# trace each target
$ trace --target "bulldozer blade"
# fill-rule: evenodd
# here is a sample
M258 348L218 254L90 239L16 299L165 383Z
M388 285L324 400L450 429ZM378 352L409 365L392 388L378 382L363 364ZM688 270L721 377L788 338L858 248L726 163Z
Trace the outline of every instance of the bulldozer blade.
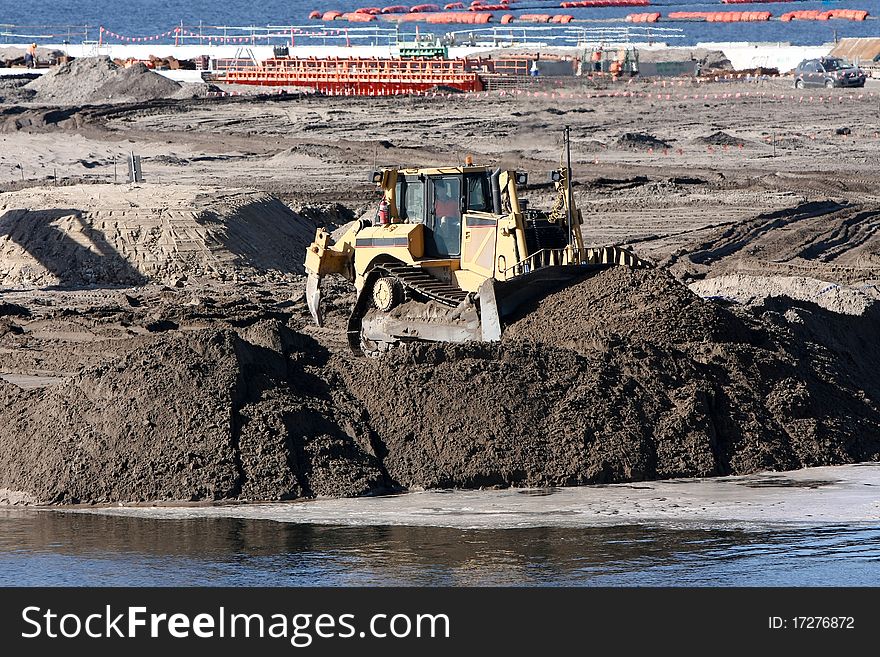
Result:
M494 285L495 311L501 319L505 319L514 314L521 305L536 301L586 275L607 268L612 265L601 263L599 264L583 265L548 266L507 281L496 281Z
M500 341L502 332L501 321L495 293L495 280L490 278L485 281L479 288L478 293L480 308L481 332L483 341Z
M321 295L320 286L320 275L309 273L307 279L305 296L308 308L317 326L321 327L323 324L323 319L320 306Z

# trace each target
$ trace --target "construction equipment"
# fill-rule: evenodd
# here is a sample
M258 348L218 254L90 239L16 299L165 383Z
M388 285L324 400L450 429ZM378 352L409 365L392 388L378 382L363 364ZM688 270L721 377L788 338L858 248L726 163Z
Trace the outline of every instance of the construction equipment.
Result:
M471 165L424 169L386 168L373 172L372 179L384 192L374 219L357 221L334 243L325 229L318 229L315 241L307 248L305 266L308 273L306 300L314 320L321 326L320 279L324 274L339 273L354 283L358 296L348 322L348 341L355 354L378 355L398 343L412 341L464 342L500 340L503 323L525 301L541 297L588 272L616 265L639 267L648 265L628 250L615 246L586 248L581 235L582 216L572 200L570 160L551 174L557 197L550 211L531 209L517 190L528 181L525 173Z

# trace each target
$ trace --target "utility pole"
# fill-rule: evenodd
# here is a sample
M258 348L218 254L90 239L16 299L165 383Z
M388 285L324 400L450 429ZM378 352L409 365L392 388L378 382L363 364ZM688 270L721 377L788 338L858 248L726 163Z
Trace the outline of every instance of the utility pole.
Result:
M573 229L572 207L573 205L572 184L571 180L572 174L571 166L570 141L570 126L565 126L564 131L564 144L566 155L566 213L568 228L568 246L572 247Z

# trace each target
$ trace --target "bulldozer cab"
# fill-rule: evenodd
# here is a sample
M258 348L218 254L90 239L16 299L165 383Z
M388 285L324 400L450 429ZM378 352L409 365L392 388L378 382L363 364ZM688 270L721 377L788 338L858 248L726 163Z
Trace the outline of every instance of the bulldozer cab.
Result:
M434 173L413 173L399 172L395 187L394 200L396 213L399 221L410 223L419 223L425 226L425 249L427 257L440 258L459 258L463 252L463 241L467 236L464 226L464 218L469 213L476 212L493 213L490 174L488 170L462 170L438 171Z

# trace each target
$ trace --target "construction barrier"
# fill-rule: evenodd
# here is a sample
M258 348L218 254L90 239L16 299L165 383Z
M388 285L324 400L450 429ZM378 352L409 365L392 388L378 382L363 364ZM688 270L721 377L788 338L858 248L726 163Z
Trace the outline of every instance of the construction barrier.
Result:
M408 12L408 7L400 5L390 6L384 7L381 11L382 14L400 14Z
M436 12L440 11L439 6L434 4L422 4L420 5L412 6L409 11L412 13L421 13Z

